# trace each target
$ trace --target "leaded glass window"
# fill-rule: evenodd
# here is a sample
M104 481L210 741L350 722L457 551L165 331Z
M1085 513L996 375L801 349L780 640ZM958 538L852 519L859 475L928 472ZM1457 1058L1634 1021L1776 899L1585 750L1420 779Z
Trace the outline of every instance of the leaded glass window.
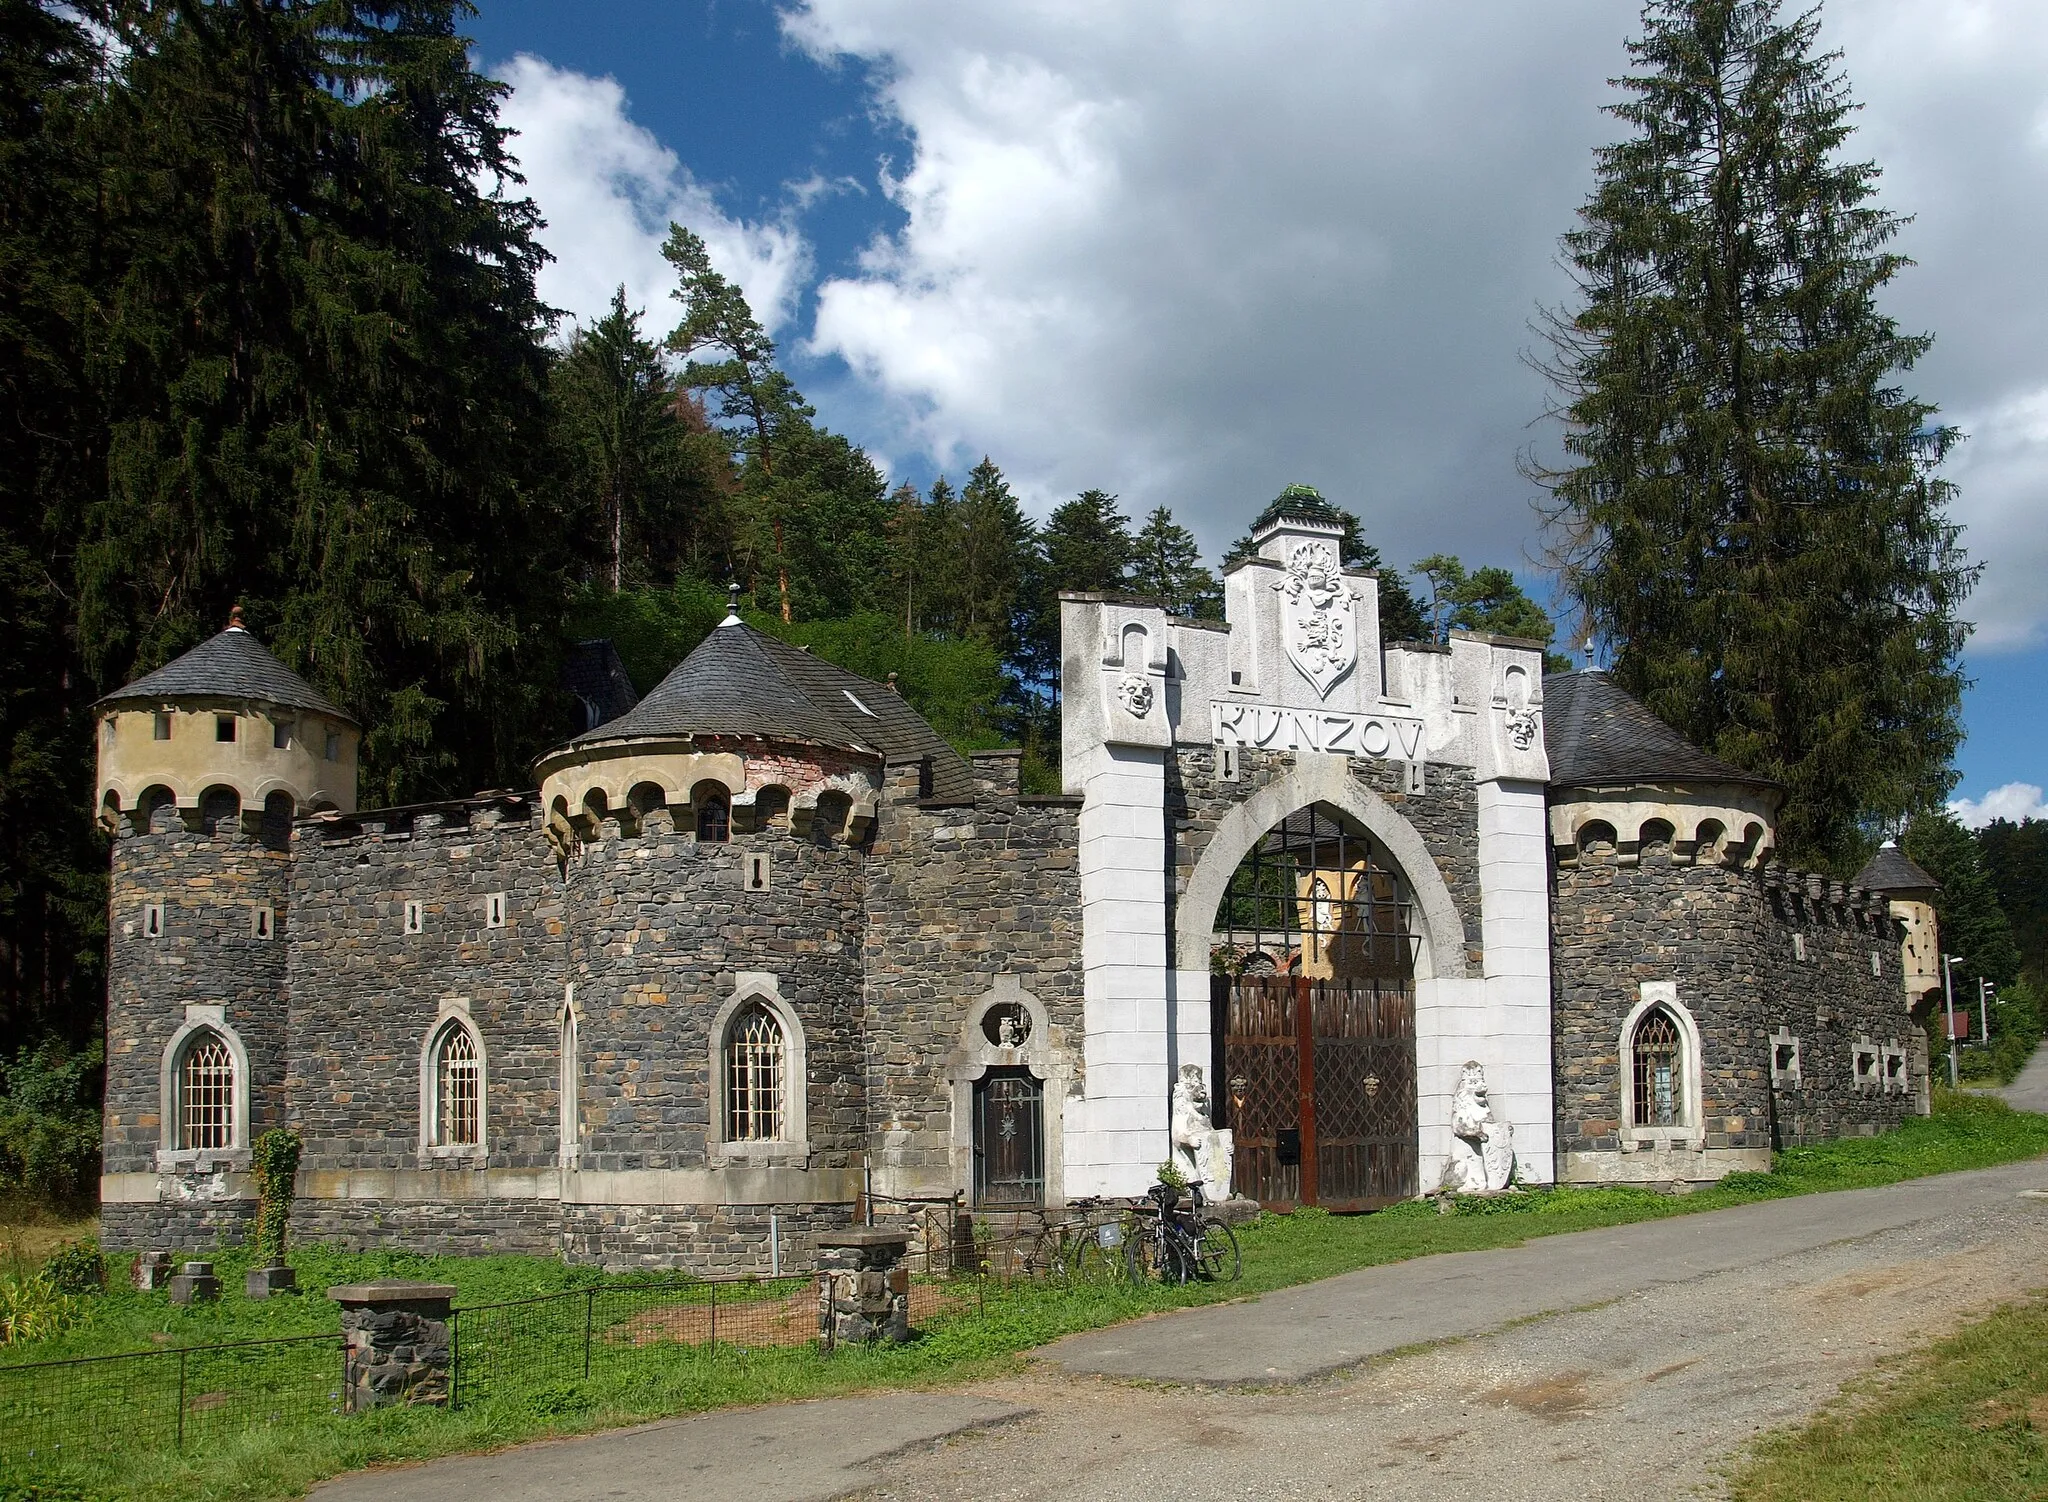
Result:
M725 1136L728 1141L773 1141L783 1137L786 1047L781 1023L767 1008L758 1005L749 1007L736 1018L729 1032L725 1049Z
M233 1057L224 1040L212 1032L199 1034L184 1053L178 1079L178 1146L190 1150L224 1150L234 1146L235 1078Z
M436 1146L474 1146L480 1144L481 1106L481 1060L474 1039L466 1028L456 1024L445 1031L436 1056Z
M1638 1127L1664 1127L1684 1125L1681 1034L1672 1015L1660 1006L1646 1014L1637 1025L1631 1049L1634 1087L1634 1125Z

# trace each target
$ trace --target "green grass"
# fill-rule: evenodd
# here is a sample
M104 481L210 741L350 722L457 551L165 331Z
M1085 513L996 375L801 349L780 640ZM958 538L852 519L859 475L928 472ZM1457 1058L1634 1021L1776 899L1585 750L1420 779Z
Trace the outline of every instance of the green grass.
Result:
M2048 1495L2048 1300L2039 1295L1996 1312L1915 1356L1886 1364L1874 1377L1853 1386L1830 1410L1803 1426L1766 1437L1731 1479L1731 1495L1741 1502L1937 1502L1941 1499L2020 1502Z
M1561 1188L1487 1200L1459 1200L1450 1215L1423 1201L1356 1218L1304 1211L1243 1227L1244 1279L1234 1285L1179 1287L992 1288L984 1300L966 1283L949 1311L923 1321L924 1337L909 1346L822 1354L808 1347L759 1349L707 1363L680 1345L602 1346L590 1380L520 1365L456 1410L385 1411L355 1418L324 1417L211 1441L180 1456L141 1448L105 1449L88 1459L0 1471L0 1502L91 1498L243 1499L295 1494L327 1475L373 1463L461 1452L728 1405L968 1380L1015 1370L1023 1353L1052 1339L1154 1311L1239 1297L1360 1268L1436 1253L1513 1246L1531 1238L2014 1161L2048 1152L2048 1117L2014 1113L1996 1099L1941 1094L1935 1114L1886 1135L1786 1151L1769 1174L1743 1174L1687 1196L1632 1188ZM374 1277L408 1277L453 1283L462 1307L593 1285L597 1271L531 1257L452 1258L300 1247L290 1257L309 1296L252 1303L240 1295L243 1252L213 1249L225 1293L216 1305L181 1308L121 1285L87 1299L84 1320L55 1339L0 1349L0 1364L337 1330L338 1320L324 1287ZM326 1388L324 1368L295 1379ZM304 1359L339 1361L315 1348Z

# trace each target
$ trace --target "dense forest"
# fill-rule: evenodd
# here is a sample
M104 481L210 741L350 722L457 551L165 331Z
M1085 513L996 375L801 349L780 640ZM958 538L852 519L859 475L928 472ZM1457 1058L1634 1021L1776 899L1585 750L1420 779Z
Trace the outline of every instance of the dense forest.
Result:
M686 226L671 230L672 301L578 323L541 304L535 276L547 258L499 110L504 87L472 69L461 0L0 0L0 733L0 1182L89 1193L103 976L106 846L91 817L93 701L221 629L233 604L277 654L365 724L363 801L400 803L524 783L533 758L572 724L558 669L568 643L611 637L643 693L712 627L735 580L754 621L876 679L887 674L960 745L1023 744L1035 786L1055 784L1059 590L1140 592L1190 616L1219 615L1221 591L1192 534L1163 506L1130 518L1110 491L1090 488L1034 521L991 458L921 488L896 485L861 447L819 423L745 299ZM1506 571L1426 558L1406 580L1347 522L1346 561L1382 570L1390 636L1425 637L1466 626L1550 638L1549 623ZM1289 503L1328 505L1303 486Z

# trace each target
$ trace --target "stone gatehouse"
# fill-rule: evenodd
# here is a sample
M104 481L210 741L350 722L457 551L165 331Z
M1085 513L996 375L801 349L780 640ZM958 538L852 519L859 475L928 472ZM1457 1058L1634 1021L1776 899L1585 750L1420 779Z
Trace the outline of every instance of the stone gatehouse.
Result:
M1932 882L1889 849L1854 888L1783 870L1771 857L1778 789L1706 757L1596 672L1544 677L1538 644L1455 632L1448 646L1381 641L1375 576L1338 565L1339 527L1312 506L1277 514L1226 580L1226 624L1177 620L1146 600L1075 594L1062 599L1063 794L1024 796L1016 752L957 753L896 694L729 618L647 696L541 757L532 788L404 809L356 807L357 723L273 658L240 623L100 703L100 814L113 833L103 1231L112 1247L206 1241L250 1217L249 1143L275 1125L303 1135L299 1221L308 1236L357 1246L558 1251L580 1260L733 1269L803 1265L810 1237L892 1197L951 1197L990 1210L1140 1193L1196 1125L1229 1133L1210 1169L1266 1205L1367 1209L1475 1175L1681 1183L1767 1165L1773 1146L1889 1127L1927 1103L1920 1023Z

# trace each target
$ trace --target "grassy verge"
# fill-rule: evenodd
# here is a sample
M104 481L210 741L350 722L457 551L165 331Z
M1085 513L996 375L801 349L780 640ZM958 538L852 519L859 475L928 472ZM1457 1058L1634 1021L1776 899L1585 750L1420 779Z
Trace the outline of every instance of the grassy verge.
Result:
M1772 1173L1737 1175L1710 1189L1676 1196L1629 1188L1566 1188L1457 1204L1451 1215L1424 1201L1357 1218L1307 1212L1264 1218L1241 1231L1245 1273L1239 1284L1183 1288L958 1288L912 1346L823 1355L806 1346L758 1350L737 1359L701 1362L673 1343L617 1348L589 1380L514 1379L453 1411L386 1412L352 1419L323 1416L229 1439L183 1455L105 1450L87 1459L0 1473L0 1502L94 1498L253 1498L292 1494L327 1475L368 1464L466 1451L727 1405L967 1380L1013 1369L1022 1353L1051 1339L1162 1309L1212 1302L1432 1253L1512 1246L1534 1237L2002 1163L2048 1153L2048 1117L2014 1113L1993 1098L1942 1096L1935 1115L1883 1136L1783 1152ZM309 1246L291 1256L311 1297L251 1303L239 1295L243 1253L213 1251L226 1293L217 1304L184 1309L120 1286L88 1299L81 1322L52 1339L0 1349L1 1363L336 1330L336 1312L318 1293L331 1283L394 1275L454 1283L460 1307L583 1286L599 1278L596 1271L529 1257L441 1258L394 1254L350 1254Z
M2037 1295L2005 1308L1914 1357L1889 1364L1809 1424L1764 1439L1732 1479L1731 1494L1742 1502L1933 1502L1937 1499L1970 1499L1974 1502L2020 1502L2048 1495L2048 1298Z

